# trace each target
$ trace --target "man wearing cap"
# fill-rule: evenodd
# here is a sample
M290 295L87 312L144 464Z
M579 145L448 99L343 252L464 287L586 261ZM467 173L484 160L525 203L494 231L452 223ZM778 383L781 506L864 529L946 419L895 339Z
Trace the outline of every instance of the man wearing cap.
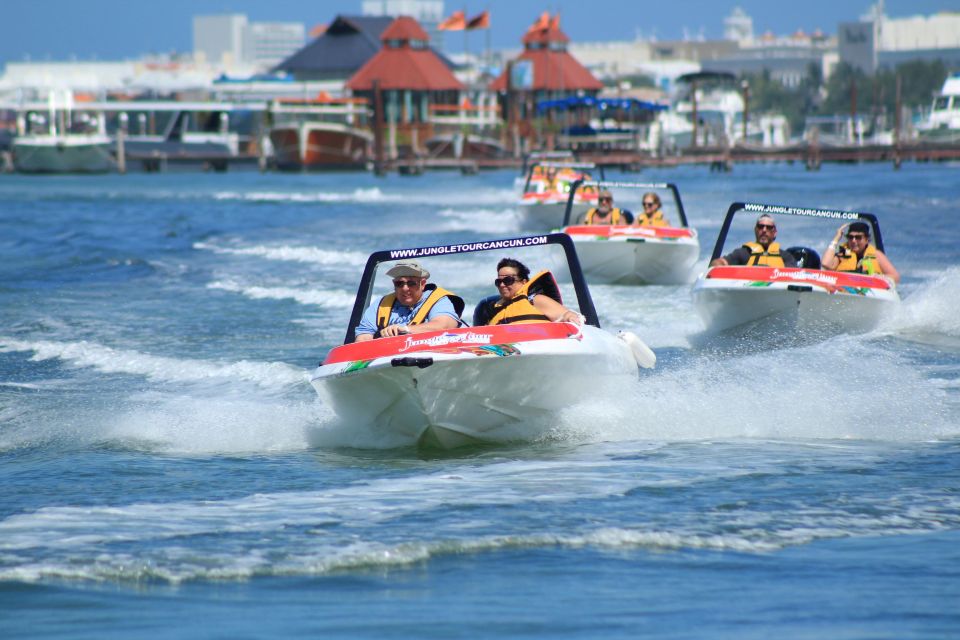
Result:
M391 337L408 333L418 333L457 328L465 305L461 298L434 284L427 284L430 273L415 261L402 261L393 266L387 273L393 280L394 292L386 295L367 309L355 331L355 340L359 342L371 340L377 337Z
M711 262L709 266L761 266L784 267L796 267L796 258L789 252L781 252L779 243L775 242L777 235L776 223L771 215L763 214L757 220L754 228L756 241L746 243L725 256L719 257Z
M870 275L883 275L888 277L896 283L901 280L898 272L887 257L870 242L870 227L866 222L856 221L841 226L825 252L821 262L824 269L847 272L864 273ZM841 237L846 229L847 243L840 244Z
M591 225L628 225L633 223L634 217L632 213L628 211L613 207L613 195L609 190L603 189L598 194L598 205L584 213L580 219L580 224Z

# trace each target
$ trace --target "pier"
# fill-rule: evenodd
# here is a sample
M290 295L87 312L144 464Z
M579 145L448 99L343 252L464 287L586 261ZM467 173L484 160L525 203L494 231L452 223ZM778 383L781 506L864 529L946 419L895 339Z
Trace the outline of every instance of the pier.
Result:
M798 164L809 170L819 170L824 163L847 164L890 162L897 169L905 162L929 162L960 161L960 144L911 141L893 145L864 145L836 146L794 145L779 148L741 147L699 147L672 154L657 155L649 152L624 150L597 150L575 151L577 161L591 162L599 166L627 171L641 171L647 168L669 168L690 165L701 165L709 167L711 171L732 171L736 164L755 163L777 163ZM434 170L458 170L466 174L481 170L509 168L520 169L523 165L522 157L491 158L436 159L410 157L382 161L380 173L394 171L406 175L417 175Z

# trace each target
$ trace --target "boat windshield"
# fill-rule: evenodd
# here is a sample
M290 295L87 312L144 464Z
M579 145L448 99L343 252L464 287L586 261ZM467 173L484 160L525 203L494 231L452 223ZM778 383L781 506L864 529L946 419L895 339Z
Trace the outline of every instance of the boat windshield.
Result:
M431 274L427 281L454 293L465 301L463 319L467 325L472 324L474 308L486 297L499 295L494 281L498 275L497 265L504 257L518 260L529 269L531 277L544 270L554 275L564 305L586 317L588 323L599 327L598 319L571 240L564 234L545 234L537 236L481 241L452 245L380 251L370 256L358 292L345 341L353 342L353 331L367 307L385 295L393 292L392 278L386 273L399 262L416 261Z
M710 260L725 255L747 242L755 242L755 227L760 216L767 214L772 216L776 227L776 241L783 251L794 246L814 250L819 259L841 225L860 220L871 225L871 243L883 251L882 236L875 216L867 213L830 210L777 205L746 203L734 203L729 209L726 217L718 230L718 240ZM708 225L704 225L700 232L710 233Z
M613 199L612 207L629 212L635 220L645 211L645 203L656 203L654 207L649 207L650 216L660 209L667 226L676 227L687 227L688 223L678 188L673 183L650 183L615 181L581 181L573 185L568 203L568 213L564 225L574 225L584 222L584 214L577 213L571 205L576 201L584 200L590 194L595 195L608 190Z
M565 194L569 192L572 184L578 180L602 178L602 169L591 163L559 162L534 162L527 173L524 193L540 193L555 192Z

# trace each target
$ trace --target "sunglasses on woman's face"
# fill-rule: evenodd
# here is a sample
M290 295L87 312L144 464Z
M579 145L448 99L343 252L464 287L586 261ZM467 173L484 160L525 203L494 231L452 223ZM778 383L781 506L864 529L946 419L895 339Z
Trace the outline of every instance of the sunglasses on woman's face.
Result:
M494 284L498 287L502 285L508 287L519 281L519 278L509 275L504 277L495 279Z

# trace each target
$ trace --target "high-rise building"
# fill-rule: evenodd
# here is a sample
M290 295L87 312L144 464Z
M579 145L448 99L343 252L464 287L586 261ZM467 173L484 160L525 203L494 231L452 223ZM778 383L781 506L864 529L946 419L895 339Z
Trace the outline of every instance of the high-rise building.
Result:
M249 22L246 16L241 14L223 14L225 15L195 16L193 20L194 55L200 54L210 63L216 65L248 65L265 70L275 65L304 45L306 33L303 23Z
M223 15L195 16L193 20L193 46L195 54L201 53L208 62L215 64L223 63L230 64L243 62L244 31L248 24L247 17L241 14L225 14Z

